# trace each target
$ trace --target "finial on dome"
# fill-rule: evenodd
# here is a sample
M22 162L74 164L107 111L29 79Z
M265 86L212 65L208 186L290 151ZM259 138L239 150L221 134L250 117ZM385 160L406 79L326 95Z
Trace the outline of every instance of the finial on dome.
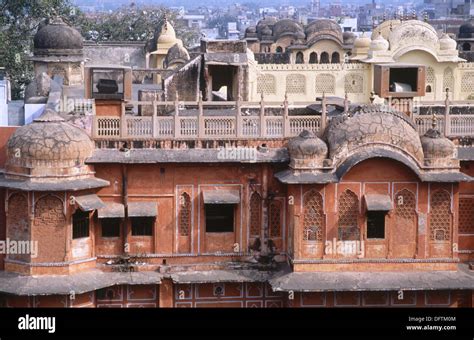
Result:
M417 10L413 9L412 14L412 19L415 20L417 19L417 16L416 11Z
M428 19L428 14L425 10L424 15L424 22L426 22L427 24L429 17Z

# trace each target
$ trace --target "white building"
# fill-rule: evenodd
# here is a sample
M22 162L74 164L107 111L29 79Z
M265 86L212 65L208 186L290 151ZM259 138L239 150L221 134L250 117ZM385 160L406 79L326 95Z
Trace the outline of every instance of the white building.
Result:
M1 70L0 68L0 126L8 126L8 102L11 101L11 96L10 85L9 81L5 76L3 67Z

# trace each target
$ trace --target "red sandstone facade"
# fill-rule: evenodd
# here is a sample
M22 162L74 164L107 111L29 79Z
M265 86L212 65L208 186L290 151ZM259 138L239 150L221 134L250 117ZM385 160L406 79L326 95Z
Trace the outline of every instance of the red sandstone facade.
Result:
M424 182L406 165L389 157L368 158L351 167L338 181L332 183L284 184L275 175L287 168L287 162L249 164L234 162L217 163L197 161L138 164L104 160L98 156L99 148L84 163L102 181L97 189L76 188L58 191L30 190L9 187L1 190L6 206L1 232L9 238L38 240L38 256L10 255L2 259L5 274L38 275L39 292L17 293L2 294L2 303L7 306L52 307L293 307L384 306L472 306L473 290L465 287L449 287L449 280L433 290L429 282L419 281L419 287L399 287L381 282L375 291L317 288L312 293L297 284L289 288L279 281L279 275L326 273L355 273L364 277L374 272L405 273L457 273L464 282L472 275L457 268L473 259L474 239L469 207L474 199L474 186L469 183ZM43 292L54 274L86 281L98 271L119 275L124 271L147 275L151 273L159 275L140 282L104 284L85 292L69 283L58 289L70 288L69 293ZM392 208L385 214L383 238L368 238L367 194L391 198ZM226 232L209 232L206 207L212 194L223 199L219 204L231 206L232 228ZM74 237L74 214L85 207L76 202L89 195L96 195L106 206L88 211L89 231L87 237ZM252 276L256 254L269 254L278 267L261 264L271 275L261 279ZM152 219L149 235L134 235L132 223L137 205L139 216ZM353 254L334 253L334 243L345 237L350 241L361 241ZM342 221L359 227L342 237L339 231ZM104 226L110 222L117 230L114 235L104 235ZM468 175L473 175L470 163L465 162L461 169ZM238 196L238 202L225 201L228 193ZM266 244L256 247L256 239ZM24 276L14 276L19 283ZM4 141L11 131L5 131ZM231 266L240 265L235 271Z
M435 116L432 128L420 138L410 112L400 112L378 105L350 106L347 100L336 99L331 104L325 96L317 100L322 114L309 117L293 111L286 97L279 106L249 103L246 111L241 107L249 89L240 85L247 69L238 63L221 71L220 58L203 58L203 77L216 81L199 96L199 86L185 78L174 77L168 87L185 93L166 93L175 102L141 102L137 111L133 107L131 68L86 67L85 98L95 98L95 118L79 118L81 129L47 106L45 113L29 125L0 132L0 239L37 244L37 252L0 254L0 305L16 307L373 307L423 306L472 307L474 302L474 273L469 267L474 257L474 157L458 157L456 144L439 132ZM220 104L205 102L221 84L221 74L231 75L233 101ZM116 72L123 88L121 93L94 92L96 87L111 84L101 79L94 84L93 72ZM339 106L341 112L328 118L327 104ZM180 102L179 98L198 97L197 102Z

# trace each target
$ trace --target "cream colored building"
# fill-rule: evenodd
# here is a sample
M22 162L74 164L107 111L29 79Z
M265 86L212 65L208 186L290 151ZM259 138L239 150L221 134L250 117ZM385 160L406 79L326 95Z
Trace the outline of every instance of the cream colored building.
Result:
M146 54L146 62L147 68L164 69L168 68L170 62L166 60L168 53L171 49L180 51L181 56L182 55L183 45L182 40L176 37L176 33L173 27L169 21L165 17L165 21L158 36L157 35L155 49L152 51ZM154 75L154 83L161 83L161 75L158 73ZM189 59L189 55L187 58Z
M294 50L288 46L291 55L289 64L260 64L250 59L248 84L251 101L259 101L262 93L266 101L281 101L287 93L288 101L314 101L315 97L324 95L343 97L347 94L349 101L366 104L371 98L371 94L374 90L374 65L394 65L401 64L425 66L425 96L416 99L423 101L444 101L447 89L451 100L468 100L474 98L474 65L459 57L456 41L445 34L440 34L428 23L417 20L400 21L396 20L386 21L376 28L370 37L365 34L353 40L351 49L339 63L309 63L309 55L315 46L319 46L318 55L336 45L337 37L341 37L341 33L336 26L330 26L325 19L326 30L315 31L309 41L317 40L317 44L307 44L304 56L305 63L295 63ZM384 99L375 97L375 102L382 102ZM334 27L334 33L329 31L329 27ZM344 46L338 45L343 50Z

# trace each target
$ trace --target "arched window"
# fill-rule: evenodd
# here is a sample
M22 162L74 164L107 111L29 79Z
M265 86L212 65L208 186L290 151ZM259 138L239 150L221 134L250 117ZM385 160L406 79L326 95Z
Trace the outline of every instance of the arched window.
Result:
M296 58L295 63L298 64L303 64L304 62L304 57L302 52L298 52L296 55Z
M269 205L269 236L272 238L278 238L282 236L281 233L281 202L279 201L272 201Z
M323 199L320 193L313 190L305 194L304 199L304 208L303 231L303 241L316 241L321 242L323 241L324 227L325 225L323 205Z
M19 241L26 241L30 240L29 217L27 213L28 209L28 202L26 196L20 193L15 193L9 197L8 202L7 228L8 238ZM11 259L27 261L29 257L28 254L24 254L20 253L18 254L12 253L7 256Z
M403 189L395 194L395 214L397 223L400 227L401 230L405 230L402 228L407 225L410 226L414 223L414 220L416 216L416 199L414 193L406 189Z
M316 81L315 88L316 93L320 94L324 93L328 94L329 93L335 93L335 79L334 75L327 73L323 73L321 74L317 74L315 78Z
M466 42L462 45L462 50L465 51L469 51L471 50L471 46L470 43Z
M454 78L452 69L449 67L448 67L444 70L443 81L443 91L444 93L447 89L450 92L452 92L454 87Z
M340 54L338 52L334 52L331 57L331 63L340 63Z
M288 74L286 78L286 93L290 94L291 93L297 93L301 94L306 92L306 80L304 75L302 74Z
M191 199L188 193L184 192L180 197L179 222L179 232L180 236L189 236L189 234L191 227Z
M323 52L321 53L320 62L321 64L325 64L329 63L329 54L327 52Z
M282 53L283 51L282 47L280 46L279 45L276 49L276 53Z
M250 228L249 226L250 232L250 236L253 237L258 237L260 236L261 228L261 196L256 192L255 192L251 195L250 202Z
M433 91L435 87L435 73L433 68L431 67L427 67L426 70L426 92L429 93L433 92Z
M274 75L270 74L259 74L257 78L257 93L271 94L275 94L276 92L276 79Z
M347 189L339 196L338 207L338 239L346 241L347 240L360 240L360 232L358 223L359 209L359 201L357 195L353 192Z
M311 64L315 64L318 63L318 57L316 52L312 52L310 55L309 59L309 63Z
M461 197L459 200L459 233L474 233L474 197Z
M431 196L430 209L430 241L451 241L451 197L449 193L445 190L439 190L434 192Z
M46 195L37 200L34 207L34 225L39 227L48 237L47 242L42 239L38 240L38 255L37 260L47 262L64 261L64 255L66 251L66 244L65 239L68 239L72 236L66 234L66 218L64 212L64 205L62 200L53 195ZM49 249L49 251L42 251L42 249ZM54 244L54 250L50 248Z
M349 73L345 76L344 81L344 89L346 93L363 93L364 87L364 78L363 74L353 73Z

